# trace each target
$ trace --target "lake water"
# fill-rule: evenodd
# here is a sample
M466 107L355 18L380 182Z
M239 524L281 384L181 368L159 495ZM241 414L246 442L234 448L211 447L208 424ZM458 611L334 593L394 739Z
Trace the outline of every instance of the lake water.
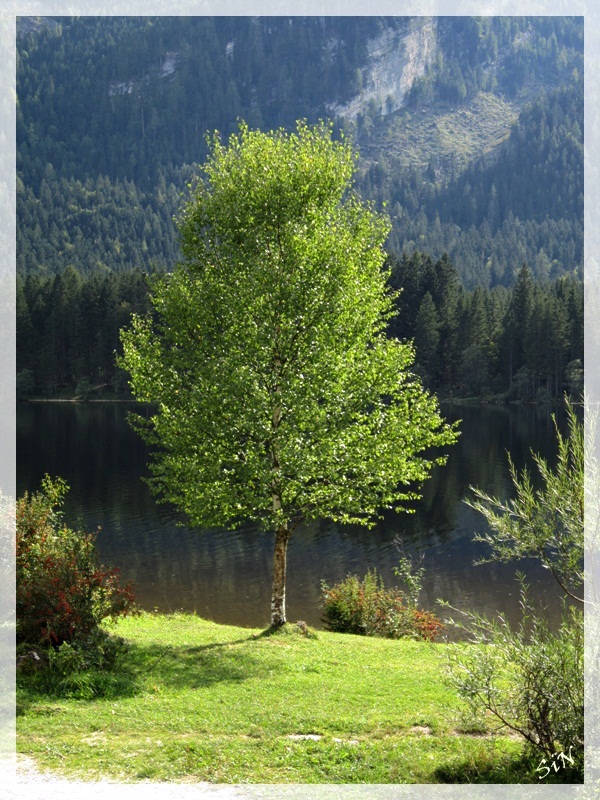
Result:
M146 609L194 611L215 621L246 626L265 626L269 623L273 537L250 526L240 531L199 531L176 525L180 518L172 508L156 504L142 478L148 474L146 446L126 423L127 405L121 404L21 403L17 413L17 493L37 489L44 473L64 478L71 487L65 507L68 523L81 523L90 531L100 527L97 542L102 563L119 568L124 579L135 581L138 603ZM508 450L517 466L532 465L530 448L553 461L556 447L551 411L548 407L452 406L442 406L447 420L462 419L460 442L449 449L448 464L435 470L423 490L423 499L414 505L415 514L390 514L373 530L318 521L295 531L288 552L287 616L290 621L302 619L312 626L320 627L322 580L331 585L353 572L361 575L374 566L390 584L399 553L395 540L400 535L408 554L422 555L425 569L421 606L441 614L435 600L441 597L460 609L473 608L489 614L501 609L510 619L518 618L519 592L514 578L516 568L526 573L533 595L549 607L548 617L555 622L558 594L553 577L534 560L509 565L493 564L474 566L474 561L490 552L486 545L472 542L474 532L484 530L484 520L463 502L472 484L506 499L511 491L506 454ZM557 411L560 426L564 425L564 413Z

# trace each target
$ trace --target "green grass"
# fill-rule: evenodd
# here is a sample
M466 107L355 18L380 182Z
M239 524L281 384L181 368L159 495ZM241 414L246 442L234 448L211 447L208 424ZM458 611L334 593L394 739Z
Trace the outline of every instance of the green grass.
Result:
M191 615L146 614L120 622L116 631L132 644L118 673L114 677L82 676L56 687L53 694L41 693L36 675L19 678L17 729L19 752L32 756L40 766L74 778L94 779L282 783L370 783L537 782L536 765L523 761L521 742L510 738L461 733L459 701L441 679L445 663L444 645L406 640L396 641L322 632L308 637L291 624L278 634L215 624Z

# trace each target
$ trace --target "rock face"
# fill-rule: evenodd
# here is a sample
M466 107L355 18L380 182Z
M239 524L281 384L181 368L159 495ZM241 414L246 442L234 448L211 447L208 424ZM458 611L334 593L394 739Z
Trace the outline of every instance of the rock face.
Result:
M333 115L352 120L374 103L382 115L389 114L401 107L416 78L424 76L428 66L434 61L437 48L437 22L435 18L427 17L417 17L411 19L407 30L401 31L388 28L379 36L368 43L368 63L361 69L362 81L362 90L356 97L344 104L331 104L328 108Z

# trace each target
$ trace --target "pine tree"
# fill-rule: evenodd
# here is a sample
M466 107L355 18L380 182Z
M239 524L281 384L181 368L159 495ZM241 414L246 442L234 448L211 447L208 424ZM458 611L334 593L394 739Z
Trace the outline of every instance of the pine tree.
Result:
M518 275L509 306L503 322L503 332L500 355L502 372L510 388L517 372L525 366L525 357L526 345L530 332L530 321L533 299L533 282L529 267L524 262Z
M430 292L426 292L419 306L414 327L414 341L416 353L416 361L424 378L428 382L431 375L435 374L439 369L440 320L434 302Z

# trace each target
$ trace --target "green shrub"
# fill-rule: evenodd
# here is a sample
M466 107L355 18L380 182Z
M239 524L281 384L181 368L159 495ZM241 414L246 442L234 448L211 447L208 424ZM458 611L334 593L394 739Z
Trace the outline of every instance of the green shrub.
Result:
M64 642L57 648L49 647L45 650L33 650L30 645L20 645L18 651L21 655L21 664L18 670L18 681L20 689L28 693L38 693L48 696L64 698L90 699L128 696L139 690L140 676L136 674L129 657L130 647L124 639L107 633L99 627L87 636L68 642Z
M555 424L558 447L557 463L553 468L539 455L533 454L540 478L536 486L526 471L519 475L509 458L510 471L514 487L514 499L507 502L474 489L476 500L467 504L483 514L488 523L488 531L476 536L476 540L488 542L493 549L489 560L507 562L515 558L536 557L551 571L564 594L561 625L557 632L551 631L546 620L529 600L524 578L520 575L522 612L520 624L512 629L500 614L496 622L476 613L462 611L464 622L449 621L470 634L470 640L479 646L474 650L456 645L450 646L448 680L454 685L474 716L491 718L522 736L530 749L541 755L543 764L550 763L555 756L571 754L575 763L568 768L573 782L582 780L584 737L584 642L583 638L584 464L587 469L590 490L586 513L593 512L594 498L599 497L597 461L586 451L583 425L578 420L572 406L568 402L569 435L563 438ZM590 442L594 442L595 419L590 417Z
M328 630L337 632L397 639L406 637L429 640L433 639L442 627L440 621L431 613L417 609L412 603L407 601L397 588L385 588L382 577L374 570L369 570L362 581L355 575L349 575L341 582L331 587L323 583L324 608L322 622Z
M83 672L98 669L114 670L128 650L128 646L123 638L111 635L101 629L97 628L86 636L77 640L75 643L63 642L58 649L52 649L49 655L50 667L58 674L64 676L74 672Z
M560 752L571 753L575 762L570 769L574 782L580 780L583 766L584 724L584 674L583 611L572 606L565 607L559 631L551 632L547 622L533 607L528 597L526 585L522 583L521 594L522 619L517 627L511 628L503 617L493 620L474 613L466 613L466 623L451 622L469 633L471 641L479 646L475 649L452 645L449 649L449 666L448 679L464 700L474 719L486 713L502 727L506 727L523 737L529 748L549 758Z
M43 479L41 491L25 495L17 501L16 516L16 630L17 642L58 648L64 643L84 640L96 631L103 620L114 620L135 610L132 585L120 586L117 569L108 569L98 565L94 535L70 529L64 524L60 510L68 486L60 479L52 480L47 476Z
M91 382L87 376L81 378L78 382L75 389L75 395L83 400L87 399L92 390Z

